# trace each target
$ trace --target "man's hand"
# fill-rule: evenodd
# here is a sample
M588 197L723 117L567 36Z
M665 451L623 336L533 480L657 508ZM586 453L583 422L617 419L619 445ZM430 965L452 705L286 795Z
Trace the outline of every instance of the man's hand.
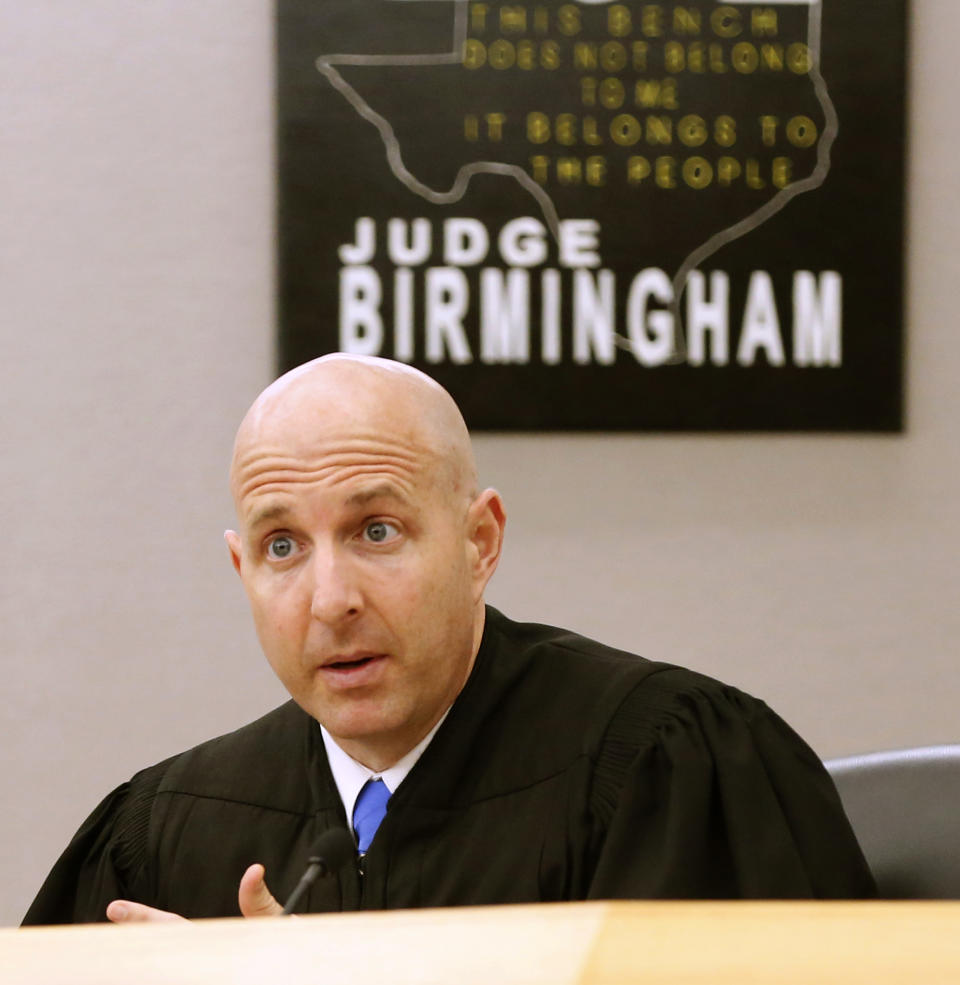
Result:
M245 917L278 916L282 914L282 907L271 894L265 883L265 871L263 865L258 863L250 866L243 875L239 887L238 898L241 914ZM109 920L118 923L187 921L179 915L128 900L114 900L107 907L106 914Z
M263 865L256 863L248 868L241 879L238 895L240 911L244 917L278 916L282 914L283 908L272 895L267 887L265 880L265 870Z
M185 918L175 914L132 901L124 900L114 900L107 906L106 913L109 920L116 923L155 922L186 922Z

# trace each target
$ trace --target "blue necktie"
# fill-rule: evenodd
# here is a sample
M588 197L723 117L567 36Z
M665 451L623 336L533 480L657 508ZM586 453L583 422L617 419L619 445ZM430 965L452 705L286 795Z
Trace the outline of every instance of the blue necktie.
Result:
M358 849L361 854L366 853L386 812L386 807L391 794L382 779L370 780L362 787L355 804L353 814L353 826L357 837Z

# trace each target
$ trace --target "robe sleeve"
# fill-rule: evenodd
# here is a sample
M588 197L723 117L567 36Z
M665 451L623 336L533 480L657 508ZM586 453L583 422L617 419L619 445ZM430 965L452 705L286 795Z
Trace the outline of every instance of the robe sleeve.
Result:
M106 921L105 909L109 902L118 898L140 900L145 891L148 829L154 798L168 762L164 762L139 773L130 781L118 787L107 796L84 822L54 866L23 919L23 926Z
M591 809L599 832L598 859L588 893L589 898L859 898L876 895L874 883L830 777L813 751L766 705L737 690L676 668L658 672L629 694L608 727L596 763Z

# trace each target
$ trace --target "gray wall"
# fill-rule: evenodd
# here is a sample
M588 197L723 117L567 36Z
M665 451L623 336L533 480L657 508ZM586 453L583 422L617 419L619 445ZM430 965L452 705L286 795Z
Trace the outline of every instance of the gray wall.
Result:
M47 869L83 816L106 791L143 765L248 720L284 696L260 656L220 534L231 518L224 474L233 430L248 402L269 379L272 362L272 226L271 5L265 0L172 0L147 4L110 0L0 0L0 433L4 463L0 479L0 610L3 711L0 923L17 921ZM684 663L762 694L825 755L959 739L955 647L960 632L955 567L960 547L960 466L954 427L960 408L955 292L960 276L955 112L960 5L954 0L915 0L910 148L908 432L902 437L484 436L477 441L482 472L508 499L508 548L490 598L516 616L560 623L657 658Z

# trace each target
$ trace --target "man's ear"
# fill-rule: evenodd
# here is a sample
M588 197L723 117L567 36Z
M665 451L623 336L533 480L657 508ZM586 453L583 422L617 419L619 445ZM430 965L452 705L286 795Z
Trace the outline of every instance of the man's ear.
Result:
M506 517L504 504L499 494L495 489L489 488L480 493L470 506L467 519L468 525L468 537L473 553L472 558L476 600L480 600L487 584L498 564L502 549Z
M224 538L231 556L232 563L238 574L241 574L241 539L238 533L232 530L227 530L224 534Z

